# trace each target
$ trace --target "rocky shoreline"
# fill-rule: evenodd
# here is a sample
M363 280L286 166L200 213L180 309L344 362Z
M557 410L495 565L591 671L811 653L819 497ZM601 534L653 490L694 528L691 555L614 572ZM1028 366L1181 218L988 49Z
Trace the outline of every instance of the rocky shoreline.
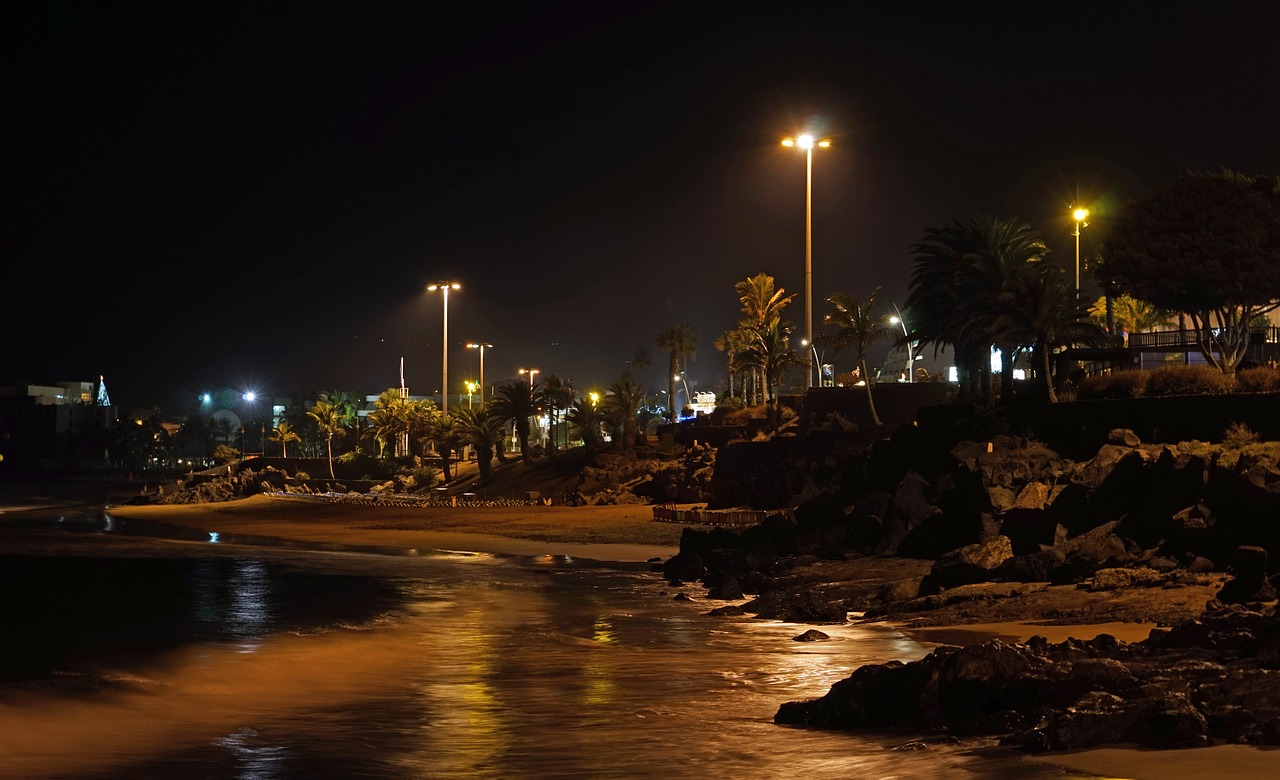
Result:
M909 628L1023 621L1063 624L1122 622L1157 626L1145 640L1125 643L1106 633L1090 640L1006 642L944 645L917 662L864 666L816 700L780 703L776 722L811 727L884 730L990 738L1031 751L1056 751L1115 744L1170 748L1223 744L1280 745L1280 629L1270 552L1280 534L1280 471L1270 449L1211 445L1144 445L1129 431L1117 430L1090 461L1072 462L1034 441L1015 437L955 444L943 458L901 438L868 449L860 463L796 508L794 519L778 514L749 529L684 530L679 553L656 566L673 587L699 583L708 599L729 602L711 611L713 615L743 614L815 625L884 620Z

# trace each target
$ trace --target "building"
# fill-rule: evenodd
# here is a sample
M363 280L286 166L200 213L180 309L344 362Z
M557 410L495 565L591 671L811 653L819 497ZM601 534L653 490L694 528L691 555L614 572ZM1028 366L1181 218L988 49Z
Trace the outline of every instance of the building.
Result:
M104 465L107 456L106 449L109 433L117 424L116 414L101 378L98 382L63 382L53 385L20 384L0 387L0 462L7 468Z

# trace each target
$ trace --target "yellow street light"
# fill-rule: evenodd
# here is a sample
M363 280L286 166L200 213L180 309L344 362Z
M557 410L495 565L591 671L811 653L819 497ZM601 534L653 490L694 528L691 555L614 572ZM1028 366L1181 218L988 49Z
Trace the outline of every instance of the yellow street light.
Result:
M1074 221L1074 226L1072 234L1075 238L1075 287L1078 297L1080 289L1080 239L1081 229L1088 226L1086 219L1089 215L1089 210L1085 208L1077 207L1072 210L1072 217Z
M806 150L806 207L805 230L805 317L806 321L805 340L808 344L813 342L812 323L812 207L812 162L814 146L827 149L831 144L829 139L817 140L811 134L803 134L793 138L784 138L781 143L786 147L797 147ZM806 389L812 388L814 368L812 357L808 357L809 364L806 374Z
M479 384L480 398L482 405L484 402L484 353L485 349L494 347L493 344L485 342L472 342L465 345L469 349L479 349Z
M447 368L448 358L448 302L449 290L460 290L460 284L456 282L437 282L427 286L427 290L432 292L440 290L443 296L443 323L442 346L442 393L441 412L447 411L448 385L448 372Z
M527 369L521 368L517 370L520 375L528 374L530 387L532 387L534 383L534 375L539 373L539 369Z

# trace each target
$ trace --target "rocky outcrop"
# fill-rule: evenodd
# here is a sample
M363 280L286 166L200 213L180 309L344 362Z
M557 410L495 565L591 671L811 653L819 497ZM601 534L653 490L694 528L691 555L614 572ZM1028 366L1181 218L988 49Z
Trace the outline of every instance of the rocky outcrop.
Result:
M775 717L775 722L833 728L944 731L956 736L1001 735L1006 743L1032 750L1069 750L1119 742L1162 748L1202 746L1216 740L1247 744L1278 744L1280 735L1280 624L1272 606L1256 611L1235 607L1208 612L1202 619L1172 630L1154 631L1147 640L1127 646L1104 634L1088 642L1071 640L1051 645L1039 636L1022 645L994 640L965 648L942 647L917 662L863 666L818 699L782 704Z

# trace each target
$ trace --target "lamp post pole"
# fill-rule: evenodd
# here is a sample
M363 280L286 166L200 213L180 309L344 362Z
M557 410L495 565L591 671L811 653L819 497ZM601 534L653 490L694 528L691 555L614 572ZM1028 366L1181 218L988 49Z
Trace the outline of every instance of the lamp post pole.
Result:
M893 304L896 315L892 319L901 325L904 335L904 345L907 351L906 382L914 382L914 355L908 330L902 317L899 309L896 304Z
M806 150L805 245L805 339L807 344L813 344L812 321L812 242L811 238L812 216L812 162L814 145L825 149L832 144L828 139L816 141L812 135L804 134L794 138L782 139L782 145L789 147L799 147ZM810 355L806 375L806 389L813 388L814 360Z
M441 412L447 412L448 384L448 301L450 289L456 290L460 288L460 284L455 282L438 282L428 286L426 290L431 291L441 290L443 297L443 321L442 344L442 389Z
M479 392L482 406L484 402L484 390L485 386L484 379L484 353L485 349L494 347L491 343L481 342L476 343L469 343L465 346L469 349L479 349Z
M1081 228L1089 226L1085 220L1089 214L1088 209L1082 208L1075 208L1072 213L1074 223L1074 227L1072 233L1075 239L1075 287L1077 298L1079 298L1080 288L1080 242Z

